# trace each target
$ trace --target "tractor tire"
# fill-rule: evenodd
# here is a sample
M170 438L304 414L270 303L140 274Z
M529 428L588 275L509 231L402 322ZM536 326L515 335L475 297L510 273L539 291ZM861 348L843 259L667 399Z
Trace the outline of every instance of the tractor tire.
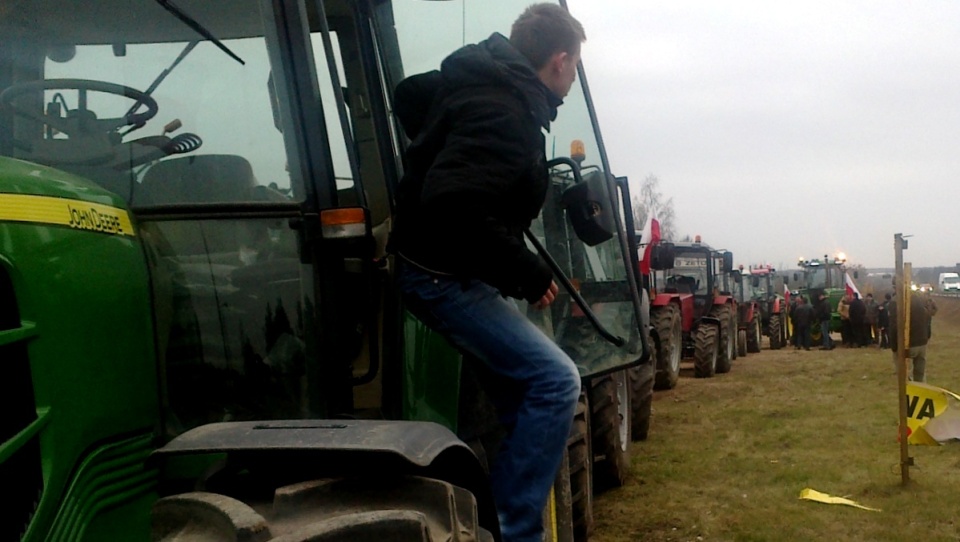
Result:
M567 460L570 484L573 533L574 542L587 542L594 529L593 504L593 484L591 466L592 457L589 422L589 405L586 393L582 391L576 410L570 434L567 443Z
M493 541L493 535L478 526L475 498L469 491L439 480L413 476L399 476L388 479L344 478L308 481L277 488L271 499L247 503L227 495L205 492L184 493L160 499L153 506L151 521L153 542L171 542L185 540L193 542L347 542L378 542L384 540L407 542L472 541Z
M810 344L814 345L818 345L822 344L823 339L822 334L822 329L818 320L817 322L810 326Z
M761 351L762 332L759 318L755 315L753 319L748 326L747 333L747 351L750 353L757 353Z
M556 475L552 491L547 503L542 512L543 535L542 540L548 540L560 542L577 542L574 537L573 526L572 491L570 480L570 467L568 450L564 450L561 466Z
M590 424L593 456L593 485L595 493L621 486L625 483L630 462L630 415L631 411L628 380L625 371L619 371L591 380L589 402L591 409L591 420Z
M737 340L737 351L740 356L746 356L748 352L748 346L747 337L748 331L744 329L738 329Z
M713 377L716 373L718 353L718 330L715 326L708 324L702 324L697 329L695 333L694 372L694 376L698 378L708 378Z
M654 309L651 316L651 322L659 339L656 355L656 370L654 388L658 390L673 389L678 383L682 353L682 326L679 308L673 303Z
M770 316L769 327L769 342L771 350L779 350L786 344L785 329L782 322L783 314L775 314Z
M731 369L734 349L735 333L731 333L731 325L736 326L735 317L732 313L730 305L722 305L711 310L711 315L719 319L720 323L720 331L718 341L718 352L715 373L728 373Z
M628 373L631 389L630 399L631 403L631 425L630 436L633 441L643 441L647 439L651 420L655 370L655 358L646 363L629 369Z

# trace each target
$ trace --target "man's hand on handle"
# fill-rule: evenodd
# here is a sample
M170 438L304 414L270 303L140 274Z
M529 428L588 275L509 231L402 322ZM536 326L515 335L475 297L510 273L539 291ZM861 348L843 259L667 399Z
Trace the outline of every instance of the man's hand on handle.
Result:
M542 309L546 307L552 303L555 299L558 292L558 287L555 281L551 281L548 289L541 299L534 304L534 308L538 309Z

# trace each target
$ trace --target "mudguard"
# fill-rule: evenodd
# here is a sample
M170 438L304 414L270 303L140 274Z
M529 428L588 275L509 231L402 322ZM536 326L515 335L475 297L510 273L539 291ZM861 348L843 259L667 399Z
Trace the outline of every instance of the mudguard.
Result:
M198 427L180 435L152 454L150 460L159 462L174 456L205 454L226 454L230 463L247 466L284 476L293 474L304 480L328 477L417 475L442 480L471 491L475 495L480 525L492 532L499 533L498 521L485 471L473 451L452 432L441 425L430 422L364 420L334 420L326 419L216 423Z

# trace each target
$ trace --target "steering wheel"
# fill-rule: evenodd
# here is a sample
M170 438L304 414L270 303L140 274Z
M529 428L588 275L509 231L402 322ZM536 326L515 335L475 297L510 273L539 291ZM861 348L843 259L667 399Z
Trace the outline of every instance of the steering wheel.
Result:
M71 137L80 137L85 135L110 133L124 126L139 128L158 113L158 104L150 95L127 86L100 81L77 79L50 79L17 84L9 87L0 94L0 106L8 108L15 113L47 125ZM66 117L51 115L35 109L29 109L15 104L13 100L25 94L45 91L46 90L76 90L78 94L77 108L67 111ZM121 117L98 119L95 113L87 108L87 92L99 92L126 97L147 108L141 113L129 113Z

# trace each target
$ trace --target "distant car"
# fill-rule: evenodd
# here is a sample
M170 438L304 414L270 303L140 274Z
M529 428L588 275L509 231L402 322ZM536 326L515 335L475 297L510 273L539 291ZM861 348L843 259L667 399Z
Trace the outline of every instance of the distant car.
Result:
M924 283L919 286L918 290L921 292L931 292L935 289L934 288L931 284L927 283Z

